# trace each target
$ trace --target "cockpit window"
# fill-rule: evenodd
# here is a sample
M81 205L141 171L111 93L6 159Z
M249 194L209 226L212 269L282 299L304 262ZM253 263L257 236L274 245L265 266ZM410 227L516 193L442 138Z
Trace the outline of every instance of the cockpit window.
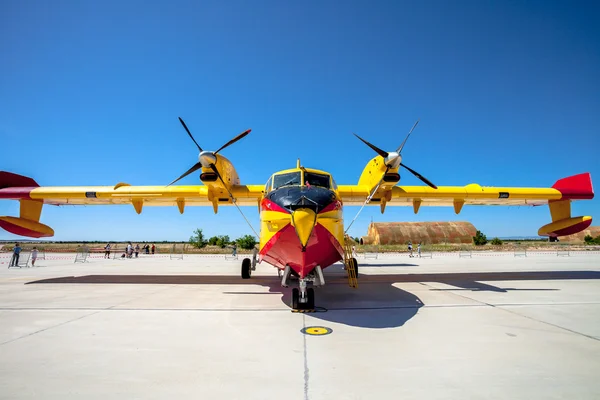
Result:
M267 182L265 186L264 192L267 193L270 191L271 188L272 176Z
M305 172L304 176L305 184L322 187L329 189L330 187L330 179L329 175L317 174L318 173Z
M301 177L300 172L292 172L290 173L286 173L274 176L273 181L273 188L274 190L284 186L291 186L289 185L299 186L301 183Z

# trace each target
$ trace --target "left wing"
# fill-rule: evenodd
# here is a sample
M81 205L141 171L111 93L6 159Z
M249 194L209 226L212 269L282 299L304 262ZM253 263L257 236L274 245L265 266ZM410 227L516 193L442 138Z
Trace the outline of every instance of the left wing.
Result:
M139 215L144 206L177 206L182 214L186 206L212 206L216 214L220 205L234 205L227 188L211 187L201 185L183 186L132 186L124 183L120 183L114 186L86 186L40 187L33 179L6 172L0 172L0 199L20 200L20 217L0 216L0 227L14 234L32 237L46 237L54 235L54 231L49 227L39 222L43 205L102 205L131 204ZM258 205L263 195L264 186L260 185L232 185L228 188L239 206Z
M373 205L380 205L383 214L387 205L396 206L412 206L416 215L421 206L453 206L456 214L461 212L463 205L527 205L535 206L549 204L553 222L539 229L538 234L552 236L561 236L579 232L587 228L593 222L590 216L572 217L570 204L572 200L593 199L594 195L590 173L584 173L559 180L550 188L489 187L483 187L477 184L472 184L464 186L442 186L435 189L428 186L397 186L381 185L374 193L368 204ZM373 189L370 185L362 185L342 185L338 186L339 194L345 205L363 205Z

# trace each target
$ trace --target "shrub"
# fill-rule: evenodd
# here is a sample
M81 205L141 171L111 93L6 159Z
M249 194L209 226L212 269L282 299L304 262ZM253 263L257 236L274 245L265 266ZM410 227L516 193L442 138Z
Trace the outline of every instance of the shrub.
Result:
M500 239L496 237L492 239L490 243L493 245L502 245L503 243L501 239L500 241Z
M221 235L219 236L218 236L216 241L215 244L216 245L222 248L224 248L228 246L230 242L230 239L228 235Z
M237 245L241 247L242 249L249 250L254 248L257 243L257 242L254 236L250 235L246 235L236 240Z
M202 231L202 229L197 229L194 231L194 235L190 237L189 241L190 245L197 248L201 248L205 247L207 243L204 238Z
M218 242L219 238L218 236L214 236L208 239L208 244L212 246L216 246Z
M475 245L484 245L488 242L487 239L486 235L484 235L480 230L476 231L476 235L473 237L473 241Z

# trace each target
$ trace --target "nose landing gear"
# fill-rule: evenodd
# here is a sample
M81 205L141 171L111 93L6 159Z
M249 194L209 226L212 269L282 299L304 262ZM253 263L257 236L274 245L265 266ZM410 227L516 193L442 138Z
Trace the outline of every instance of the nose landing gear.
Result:
M299 288L294 288L292 291L292 298L290 306L294 310L315 310L315 296L313 288L307 288L307 279L299 279Z

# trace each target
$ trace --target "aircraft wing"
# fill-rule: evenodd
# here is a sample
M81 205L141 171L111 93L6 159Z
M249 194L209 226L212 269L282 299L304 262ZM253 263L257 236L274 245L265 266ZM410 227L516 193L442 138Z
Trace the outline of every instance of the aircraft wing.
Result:
M56 186L40 187L33 179L6 172L0 172L0 199L20 200L20 218L0 216L0 227L12 233L25 236L36 237L44 237L53 236L54 232L51 228L39 222L43 204L58 205L100 205L131 204L137 213L141 213L144 206L178 206L180 213L184 212L186 206L212 206L216 213L220 205L233 205L230 195L225 188L216 189L201 185L180 186L133 186L123 183L119 183L113 186ZM264 185L233 185L230 189L239 206L258 206L264 190Z
M426 186L388 186L382 185L372 196L369 205L379 205L383 213L386 206L412 206L416 214L421 206L452 206L458 215L464 205L525 205L536 206L549 204L553 223L543 226L538 232L540 235L561 236L578 232L588 227L592 223L592 218L588 216L571 218L571 200L593 199L594 195L590 173L585 173L558 180L551 188L496 187L483 187L477 184L471 184L464 186L440 186L436 189ZM363 205L370 192L370 187L363 185L340 185L337 190L345 205Z
M552 188L527 188L505 187L483 187L477 184L472 184L465 186L441 186L436 189L426 186L395 186L387 190L377 191L368 205L378 205L384 202L390 206L452 206L456 204L481 205L539 205L546 204L551 200L560 200L562 196L561 192ZM356 185L339 185L339 192L345 205L362 205L369 194L369 188Z

